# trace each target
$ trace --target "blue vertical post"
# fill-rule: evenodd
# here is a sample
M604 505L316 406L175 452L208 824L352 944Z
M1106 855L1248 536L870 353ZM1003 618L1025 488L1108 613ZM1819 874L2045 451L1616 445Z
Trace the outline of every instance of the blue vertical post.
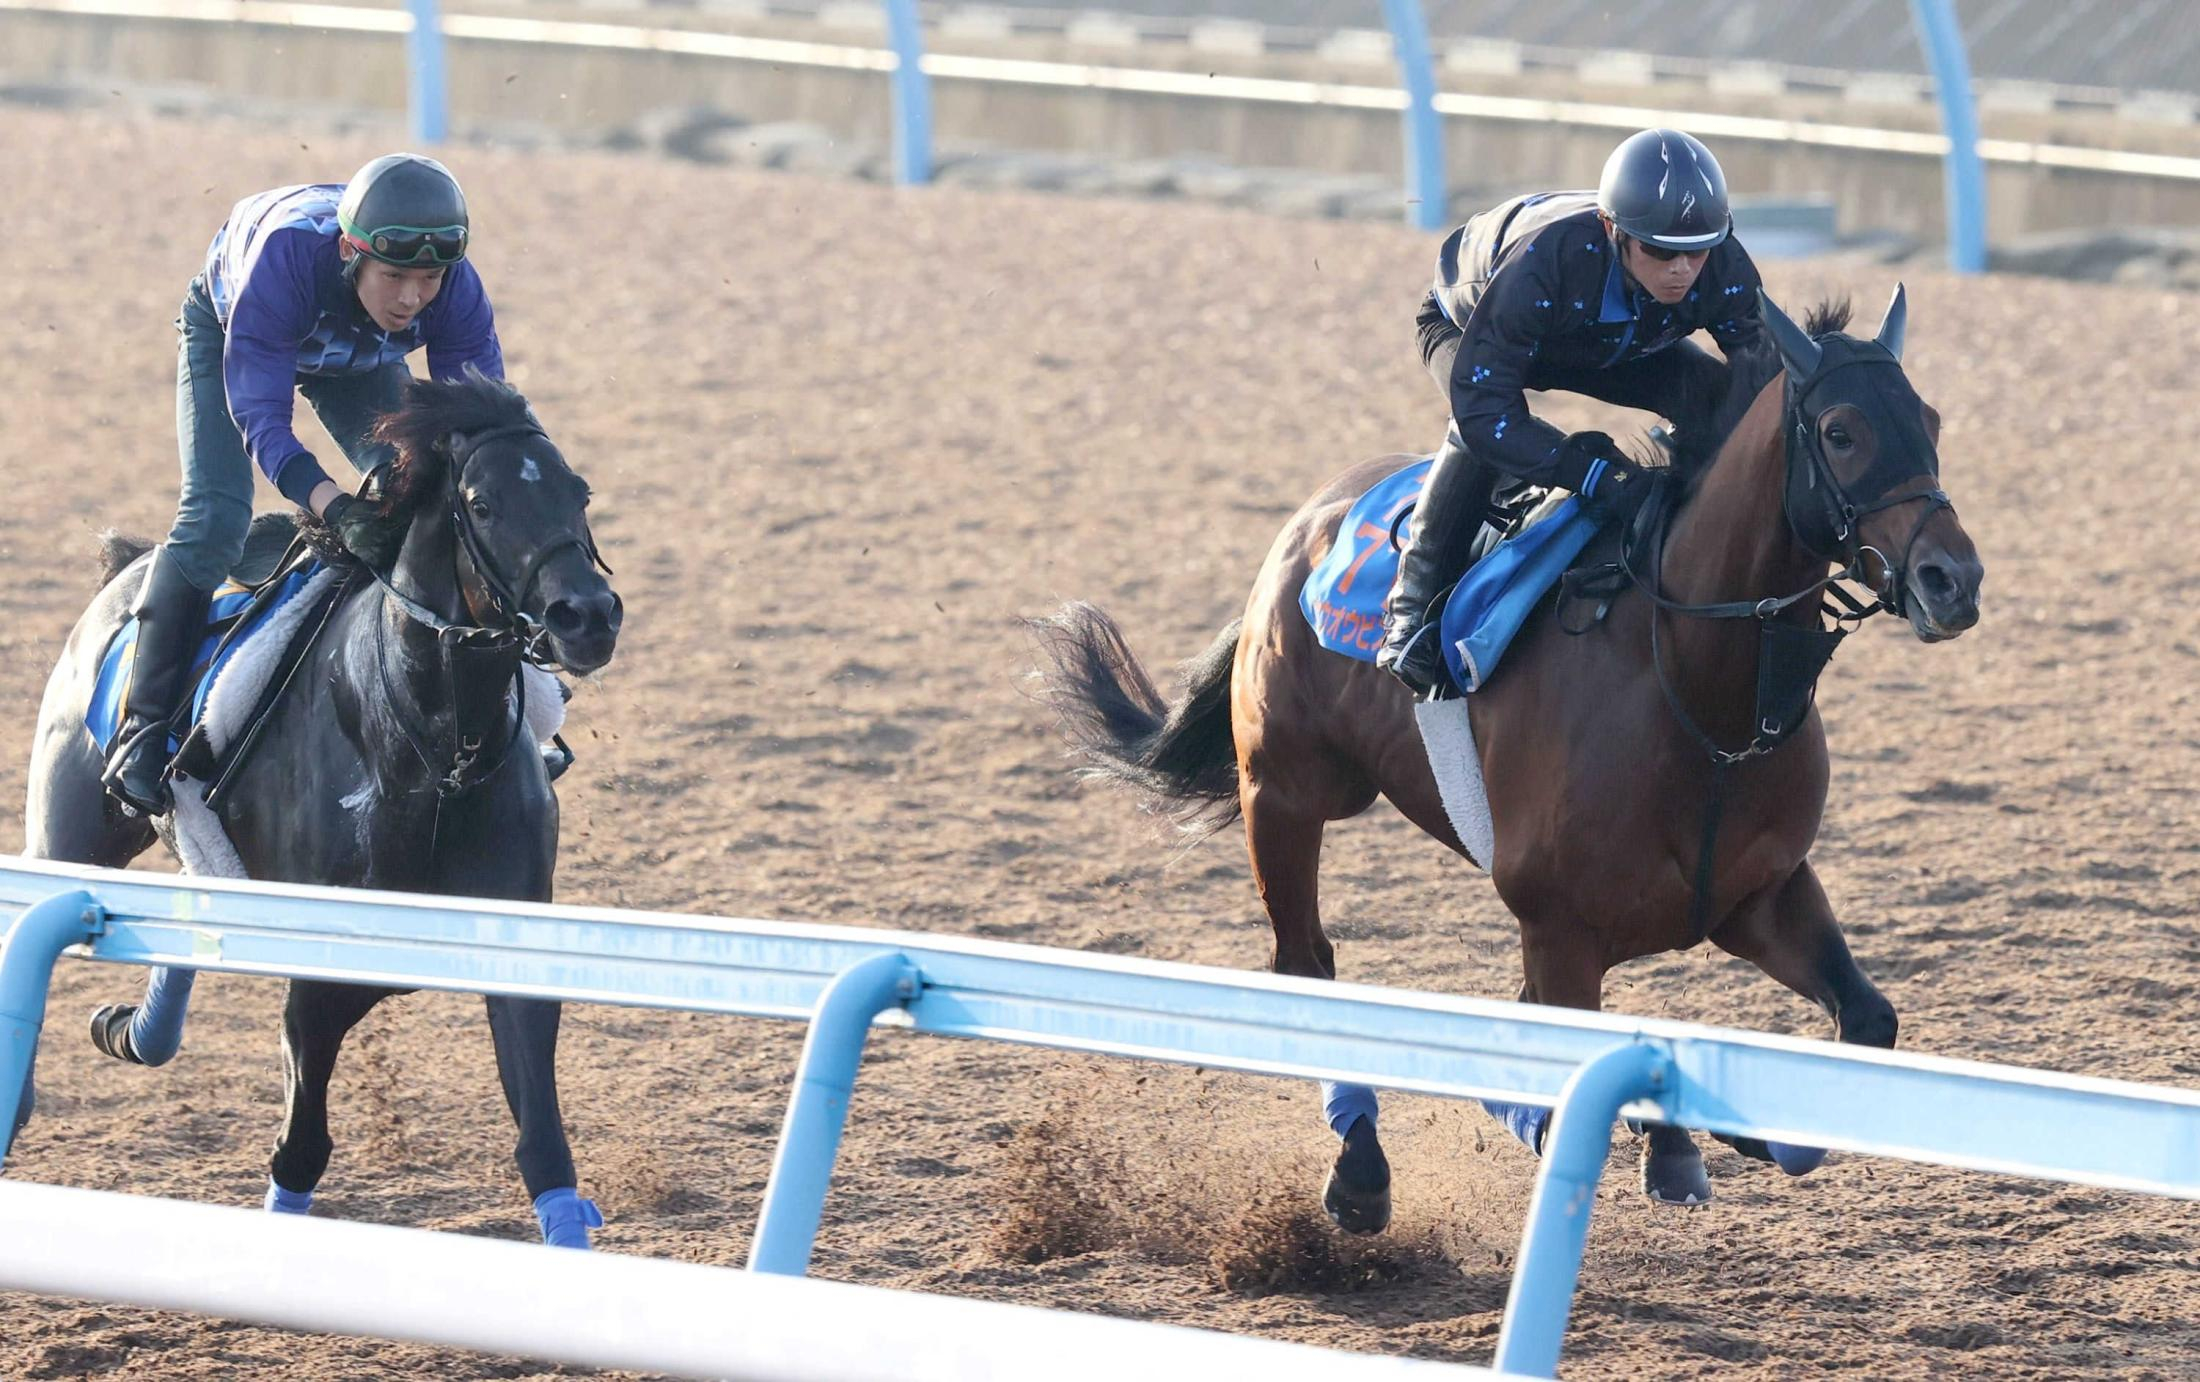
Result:
M1982 273L1986 266L1986 197L1983 165L1978 149L1979 135L1966 48L1951 0L1909 0L1916 29L1932 71L1946 135L1950 144L1944 167L1950 264L1957 273Z
M1670 1068L1660 1048L1632 1041L1605 1052L1576 1071L1564 1088L1545 1142L1542 1170L1532 1197L1493 1366L1502 1373L1544 1377L1555 1375L1583 1255L1590 1215L1609 1151L1613 1125L1625 1104L1655 1094Z
M24 910L0 939L0 1163L4 1160L20 1120L28 1116L31 1093L31 1075L54 965L64 950L91 937L102 915L88 892L77 889L54 894Z
M917 0L885 0L891 44L897 61L892 75L893 123L893 155L895 180L904 186L929 184L932 174L930 81L922 69L923 48Z
M1403 116L1408 222L1421 230L1441 229L1448 219L1441 120L1434 107L1435 85L1426 23L1419 0L1384 0L1385 15L1393 36L1394 49L1407 99Z
M408 42L408 107L410 134L415 144L435 144L445 141L448 131L447 98L444 39L440 18L439 0L406 0L412 21Z
M874 1016L915 996L915 969L896 951L867 958L836 976L821 995L808 1032L748 1262L749 1270L799 1276L806 1273L865 1040Z

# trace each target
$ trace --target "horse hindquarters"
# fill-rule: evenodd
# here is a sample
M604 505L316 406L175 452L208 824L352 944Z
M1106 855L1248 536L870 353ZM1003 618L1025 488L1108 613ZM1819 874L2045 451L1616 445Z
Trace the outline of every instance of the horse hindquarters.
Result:
M135 580L113 580L77 621L43 693L29 765L25 813L25 853L28 857L120 868L153 844L155 835L151 820L127 815L113 805L101 782L105 764L85 725L88 704L102 656L123 619L123 606L134 593Z

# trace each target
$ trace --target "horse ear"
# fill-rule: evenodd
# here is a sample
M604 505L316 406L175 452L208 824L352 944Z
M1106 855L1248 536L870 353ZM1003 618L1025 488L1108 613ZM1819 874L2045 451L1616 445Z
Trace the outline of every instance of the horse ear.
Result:
M449 459L456 460L460 454L464 444L465 437L463 432L452 430L441 439L438 449Z
M1904 285L1898 281L1891 302L1874 340L1884 348L1899 362L1902 355L1906 325L1906 297Z
M1760 288L1758 294L1761 316L1777 348L1786 371L1799 381L1808 379L1817 371L1822 355L1822 348L1814 341Z

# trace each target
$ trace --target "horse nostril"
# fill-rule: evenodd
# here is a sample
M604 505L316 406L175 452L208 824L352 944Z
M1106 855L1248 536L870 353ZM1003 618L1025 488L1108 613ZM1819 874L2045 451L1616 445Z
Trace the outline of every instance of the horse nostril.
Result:
M618 633L623 625L623 599L614 592L611 596L610 603L610 610L607 621L608 630L614 634Z
M1923 593L1932 598L1943 599L1950 597L1956 592L1957 584L1953 573L1939 563L1928 562L1920 565L1916 574Z
M616 595L608 594L583 599L561 598L551 603L544 612L544 624L553 635L562 639L572 640L594 633L616 634L623 620L621 603Z
M586 617L573 601L560 599L550 604L545 611L544 620L546 626L553 635L563 638L571 638L580 634L586 627Z

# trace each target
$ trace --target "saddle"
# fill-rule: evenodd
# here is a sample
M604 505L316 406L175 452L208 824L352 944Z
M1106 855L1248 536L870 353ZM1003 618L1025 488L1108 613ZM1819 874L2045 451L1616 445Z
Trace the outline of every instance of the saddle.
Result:
M346 583L329 572L289 514L266 514L253 520L241 557L210 602L206 627L194 658L189 686L170 729L169 747L177 772L203 780L215 780L228 761L234 761L310 646ZM216 680L253 635L270 625L312 586L315 607L283 619L294 630L287 647L270 652L281 659L268 686L225 755L217 755L204 723L209 695ZM85 715L86 730L104 754L119 734L137 630L134 618L119 627L105 651Z
M256 516L251 522L241 555L231 569L223 589L257 593L269 586L301 554L308 550L295 514L288 513L267 513Z

